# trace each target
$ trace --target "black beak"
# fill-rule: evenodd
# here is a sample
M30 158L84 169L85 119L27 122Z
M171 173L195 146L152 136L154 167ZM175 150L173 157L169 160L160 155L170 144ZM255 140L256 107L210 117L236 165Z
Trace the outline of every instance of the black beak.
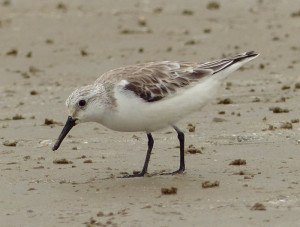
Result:
M76 125L75 121L77 120L75 119L74 119L70 116L69 116L61 133L58 138L57 142L55 144L52 149L53 151L57 150L64 139L68 133L72 128L72 127Z

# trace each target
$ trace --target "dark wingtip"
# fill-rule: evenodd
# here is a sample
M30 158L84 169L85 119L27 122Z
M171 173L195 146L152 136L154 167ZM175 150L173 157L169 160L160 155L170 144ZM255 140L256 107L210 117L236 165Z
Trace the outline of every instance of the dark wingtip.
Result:
M244 54L248 57L255 57L260 55L254 51L249 51Z

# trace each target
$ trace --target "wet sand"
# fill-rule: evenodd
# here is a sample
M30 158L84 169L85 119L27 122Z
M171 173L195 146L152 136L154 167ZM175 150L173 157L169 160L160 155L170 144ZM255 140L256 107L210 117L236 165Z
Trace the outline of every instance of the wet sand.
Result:
M208 1L132 1L126 0L106 1L40 1L2 0L0 7L0 103L1 107L0 118L1 143L0 162L0 219L3 226L206 226L296 226L300 224L299 211L300 204L299 175L299 107L300 29L299 5L297 1L276 1L264 0L252 1L224 0L217 6ZM207 61L251 50L261 53L259 57L231 75L220 88L218 97L200 111L182 120L178 125L186 134L186 147L193 145L203 153L186 154L186 171L183 175L161 176L159 171L173 171L179 167L179 151L176 131L170 128L153 133L155 143L149 166L149 177L127 179L117 178L126 172L131 173L142 168L146 154L147 140L145 133L122 133L109 130L96 123L86 123L75 127L56 153L51 150L68 115L64 103L69 94L76 88L94 82L98 76L110 69L130 64L155 60ZM162 194L161 188L177 187L177 193L168 195ZM202 183L219 181L216 187L203 188ZM229 165L236 159L246 160L246 165ZM232 100L232 104L217 104L226 97ZM195 125L195 132L189 132L188 123ZM69 164L56 164L60 159L66 159Z

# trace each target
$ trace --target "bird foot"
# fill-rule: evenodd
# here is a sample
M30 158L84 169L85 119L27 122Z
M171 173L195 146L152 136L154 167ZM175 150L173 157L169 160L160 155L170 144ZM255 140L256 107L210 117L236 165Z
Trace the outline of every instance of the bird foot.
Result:
M131 174L125 175L117 178L128 178L141 177L145 177L143 176L147 173L145 172L142 171L142 172Z
M185 170L184 168L179 168L179 169L173 172L167 173L163 173L159 175L172 175L179 174L183 174Z

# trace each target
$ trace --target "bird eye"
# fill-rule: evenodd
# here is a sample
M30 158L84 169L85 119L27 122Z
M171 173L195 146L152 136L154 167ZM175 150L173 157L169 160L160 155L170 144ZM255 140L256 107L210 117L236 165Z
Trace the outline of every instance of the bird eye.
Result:
M86 101L84 100L80 100L78 104L80 104L78 105L82 107L86 105Z

